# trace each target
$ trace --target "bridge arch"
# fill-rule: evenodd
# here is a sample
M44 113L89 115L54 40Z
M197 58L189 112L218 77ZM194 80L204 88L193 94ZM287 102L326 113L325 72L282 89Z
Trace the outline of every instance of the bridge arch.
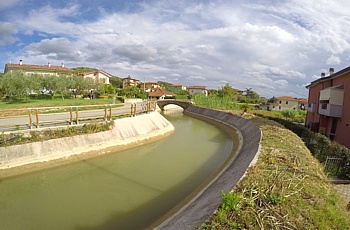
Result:
M158 99L157 104L162 111L164 111L164 107L167 105L173 104L181 107L185 110L191 105L192 105L192 102L186 101L180 101L172 99L166 99L164 100L159 100Z

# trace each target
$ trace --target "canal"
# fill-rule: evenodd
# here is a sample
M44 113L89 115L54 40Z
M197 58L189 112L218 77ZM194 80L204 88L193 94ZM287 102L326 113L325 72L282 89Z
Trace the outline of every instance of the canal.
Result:
M230 154L233 144L232 140L221 130L214 126L182 114L181 112L164 115L175 127L174 133L162 140L139 147L113 153L52 169L25 175L0 181L0 219L1 229L142 229L152 224L191 194L194 190L202 185L220 167Z

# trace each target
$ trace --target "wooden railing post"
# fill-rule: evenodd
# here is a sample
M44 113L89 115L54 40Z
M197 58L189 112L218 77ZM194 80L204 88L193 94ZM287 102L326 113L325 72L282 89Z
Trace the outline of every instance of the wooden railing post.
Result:
M112 104L110 104L109 113L109 120L112 120Z
M38 110L40 109L36 108L36 128L39 128L39 119Z
M30 108L28 108L29 112L29 126L31 130L33 125L32 118L32 109Z
M134 116L136 116L136 106L137 106L135 102L134 104Z
M133 110L134 104L131 104L131 111L130 115L132 118L133 114Z
M104 112L104 120L107 121L107 106L105 103L104 107L105 105Z
M78 110L78 106L76 106L76 123L78 126L79 122Z
M73 125L73 117L72 106L70 106L70 125Z

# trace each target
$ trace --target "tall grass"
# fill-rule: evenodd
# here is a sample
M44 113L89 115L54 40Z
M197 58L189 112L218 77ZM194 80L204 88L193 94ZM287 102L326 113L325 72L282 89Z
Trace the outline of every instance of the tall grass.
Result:
M197 94L193 96L194 103L198 106L200 106L210 108L215 108L219 109L230 110L239 109L240 107L237 102L227 97L211 96L206 96L201 94Z

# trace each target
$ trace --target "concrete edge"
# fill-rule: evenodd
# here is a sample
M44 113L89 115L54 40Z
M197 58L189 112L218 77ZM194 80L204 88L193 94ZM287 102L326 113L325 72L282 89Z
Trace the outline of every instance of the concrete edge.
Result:
M70 137L66 137L39 142L28 143L20 145L1 147L2 151L0 153L0 170L5 174L3 170L11 170L11 168L16 168L31 164L50 162L59 159L67 159L72 156L79 155L88 155L90 158L92 154L85 154L87 153L112 149L118 149L122 150L131 147L137 146L147 142L151 142L167 136L174 131L173 125L157 112L149 114L145 114L133 117L117 120L114 128L108 131L90 134L80 135ZM149 119L153 126L148 129L142 129L136 130L134 122L143 123L145 119ZM12 159L7 159L10 154L17 156ZM121 133L120 129L128 131L127 133ZM58 151L59 147L58 146L62 147L64 149ZM42 150L46 152L46 154L41 154ZM21 154L24 150L25 154Z
M179 209L173 214L153 229L194 229L200 226L208 220L212 214L216 212L222 202L221 193L232 191L237 184L246 174L248 168L253 166L256 163L259 156L261 146L260 145L262 134L261 130L252 121L224 112L194 106L190 106L183 112L189 115L198 116L219 123L224 124L228 127L237 132L241 140L237 149L237 153L225 166L210 183L199 192L187 203Z

